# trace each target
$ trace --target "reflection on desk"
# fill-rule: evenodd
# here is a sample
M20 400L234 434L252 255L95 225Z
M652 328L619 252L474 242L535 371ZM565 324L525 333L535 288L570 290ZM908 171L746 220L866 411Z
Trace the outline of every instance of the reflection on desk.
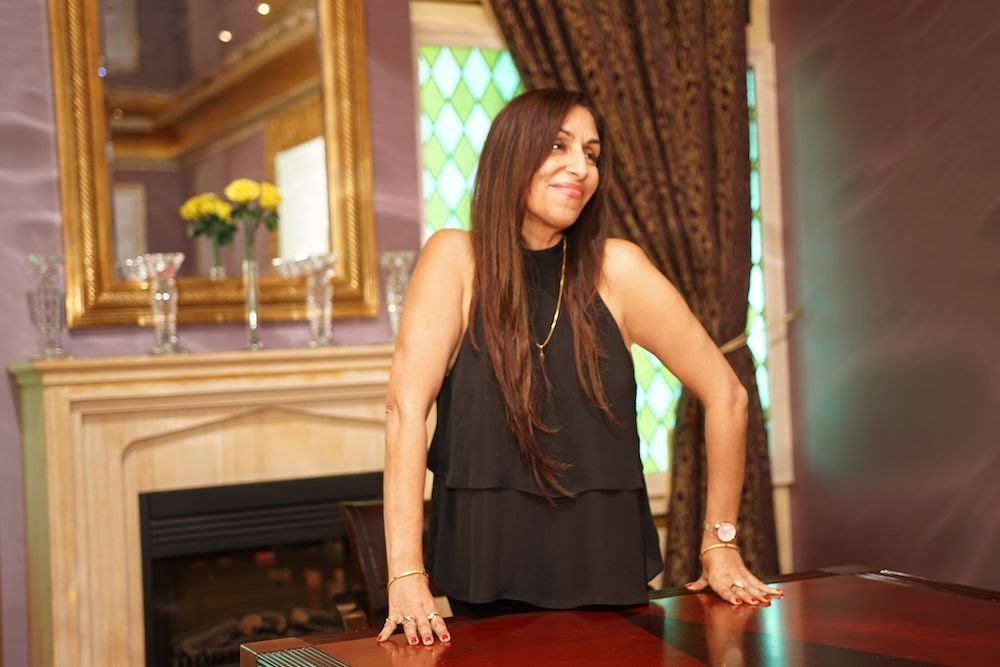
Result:
M761 605L734 607L711 594L674 590L657 593L647 606L624 608L520 613L490 618L448 619L452 643L409 647L400 633L381 645L375 642L375 630L314 638L310 641L287 639L244 645L240 667L292 666L297 667L355 666L516 664L521 665L703 665L785 664L792 665L857 665L905 660L912 664L980 664L1000 656L1000 593L938 583L886 571L828 571L785 576L774 580L784 582L785 598Z

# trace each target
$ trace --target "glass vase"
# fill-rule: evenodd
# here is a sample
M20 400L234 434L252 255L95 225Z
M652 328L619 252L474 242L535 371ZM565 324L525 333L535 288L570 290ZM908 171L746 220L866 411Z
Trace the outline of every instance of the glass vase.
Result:
M256 251L255 239L258 222L255 218L243 217L240 221L244 239L244 258L242 264L242 271L245 294L245 319L247 327L248 346L251 351L261 349L263 345L259 338L259 300L259 272Z
M176 275L185 258L184 253L174 252L172 253L150 253L141 256L144 278L149 284L154 335L154 345L150 353L156 355L180 353L187 351L178 345L177 326L177 304L178 296L176 284Z
M306 299L307 313L310 325L310 349L334 345L332 326L333 302L333 289L332 280L335 274L336 254L310 256L291 260L276 259L271 262L280 275L287 277L306 276Z
M226 271L225 267L222 263L221 254L221 245L217 237L212 237L210 240L212 247L212 258L213 264L209 269L209 276L210 280L221 280L226 278Z
M34 290L31 296L32 315L35 328L38 350L31 355L31 359L56 359L68 357L62 347L61 340L63 320L62 256L50 255L28 254L27 259L33 270L36 282Z
M403 250L399 251L386 251L381 254L381 265L385 273L385 285L386 305L390 326L391 337L394 342L398 335L402 312L404 296L409 280L415 255L413 250Z

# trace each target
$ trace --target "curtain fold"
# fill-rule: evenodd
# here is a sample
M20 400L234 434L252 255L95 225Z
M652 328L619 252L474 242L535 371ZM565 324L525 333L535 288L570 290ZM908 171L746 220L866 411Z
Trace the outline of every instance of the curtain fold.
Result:
M748 122L746 91L746 0L491 0L495 15L527 88L561 87L585 92L605 120L603 140L613 146L615 178L609 189L612 233L638 243L679 290L712 338L720 344L744 332L750 271L750 236ZM698 551L701 538L706 485L703 407L686 389L682 396L672 442L671 479L664 584L677 586L699 575ZM739 521L741 553L755 574L777 573L778 567L767 440L750 351L745 346L727 356L750 395L745 478Z

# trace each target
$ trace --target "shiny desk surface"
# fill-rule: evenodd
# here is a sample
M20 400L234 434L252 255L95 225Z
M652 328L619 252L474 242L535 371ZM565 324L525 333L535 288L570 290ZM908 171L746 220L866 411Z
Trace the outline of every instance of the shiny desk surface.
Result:
M647 606L613 610L528 612L488 618L448 619L451 644L408 646L400 633L381 645L375 642L375 630L299 639L272 640L243 646L240 667L305 667L422 665L646 665L759 664L792 665L943 664L951 665L1000 664L1000 593L936 583L896 573L854 570L809 573L778 578L786 596L761 607L733 607L711 594L693 594L682 589L657 593Z

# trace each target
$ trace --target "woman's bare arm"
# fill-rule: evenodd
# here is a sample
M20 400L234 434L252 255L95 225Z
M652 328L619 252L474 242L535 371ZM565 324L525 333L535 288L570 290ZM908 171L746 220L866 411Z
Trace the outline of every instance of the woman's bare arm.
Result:
M385 521L388 572L390 577L409 571L424 569L422 546L424 488L427 448L426 423L429 412L465 330L472 273L472 255L468 234L450 230L435 234L424 247L408 288L390 376L387 399L384 493ZM440 616L428 623L427 614L436 609L424 576L409 576L397 580L389 589L389 615L396 618L412 616L417 622L403 624L409 643L433 643L433 633L445 640L448 631ZM380 642L388 637L393 628L388 626L379 635Z
M705 520L737 522L744 473L747 414L747 394L724 356L693 314L678 291L652 264L637 245L621 240L608 240L606 253L603 290L607 292L606 300L619 325L627 344L636 343L653 353L702 403L705 409L705 430L708 471L708 486ZM777 594L777 589L768 589L744 568L737 550L722 548L706 552L703 557L704 574L693 586L700 589L709 584L722 597L732 602L757 600L762 595ZM704 532L702 548L719 542L712 534ZM746 580L749 586L743 591L729 587L736 580Z

